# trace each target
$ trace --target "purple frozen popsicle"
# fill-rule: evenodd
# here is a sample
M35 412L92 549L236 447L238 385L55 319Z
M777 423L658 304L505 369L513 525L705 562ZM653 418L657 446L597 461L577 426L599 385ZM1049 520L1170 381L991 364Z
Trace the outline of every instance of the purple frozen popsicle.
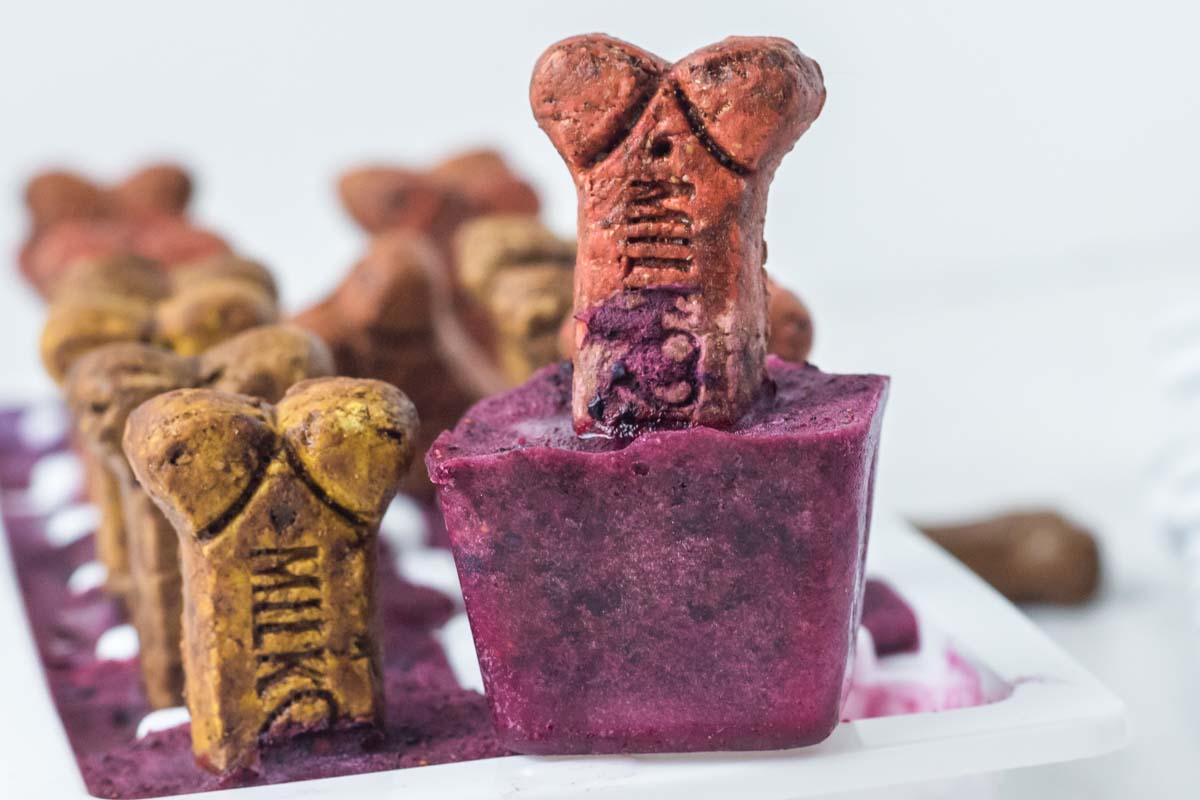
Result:
M729 432L705 428L651 432L630 441L574 436L570 410L570 365L546 367L520 388L478 403L457 427L436 440L426 461L440 495L496 728L505 747L530 753L665 752L787 748L825 739L837 722L859 617L873 474L888 379L870 375L833 375L770 358L766 369L774 385Z

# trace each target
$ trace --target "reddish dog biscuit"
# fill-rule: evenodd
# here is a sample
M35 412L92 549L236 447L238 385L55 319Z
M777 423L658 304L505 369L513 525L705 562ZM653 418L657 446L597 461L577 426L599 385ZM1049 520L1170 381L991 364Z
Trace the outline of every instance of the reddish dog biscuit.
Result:
M25 197L32 231L20 254L20 269L43 295L67 265L78 258L132 253L167 265L229 250L226 244L217 236L189 225L182 219L192 194L192 182L188 173L178 166L164 164L145 167L120 183L107 188L69 171L49 171L34 177L26 187Z
M136 477L172 521L179 535L184 601L183 652L193 751L203 767L222 772L255 763L259 744L301 733L380 723L382 716L382 684L374 602L375 541L380 519L411 459L417 420L412 404L395 387L376 381L330 378L302 382L291 388L277 407L241 396L206 390L182 390L157 396L134 411L126 427L125 448Z
M768 299L768 352L794 363L805 363L811 351L813 340L813 327L811 314L800 298L768 277L767 281Z
M344 208L367 232L376 233L398 228L418 230L431 236L440 247L447 247L456 227L471 216L494 213L536 213L539 206L537 197L530 186L511 171L498 153L488 150L467 152L451 158L427 171L381 166L364 167L346 173L339 181L339 192Z
M648 426L729 425L745 410L762 386L767 331L763 230L767 190L778 163L820 112L825 95L819 67L784 39L733 37L697 51L673 65L625 42L601 34L569 38L547 49L535 66L529 95L535 116L567 164L578 187L580 237L575 289L576 344L573 410L576 431L630 435Z
M63 389L81 436L88 448L105 461L106 471L116 477L124 520L130 583L128 594L132 619L139 636L139 658L146 695L154 708L178 705L182 702L183 676L180 646L181 594L176 533L134 479L120 444L128 415L145 400L174 389L200 386L277 401L291 385L308 378L332 375L334 364L326 346L312 334L291 326L262 326L245 332L210 349L198 358L184 358L148 344L119 343L93 349L73 364Z
M94 219L110 217L138 217L164 215L180 216L184 213L192 194L191 176L178 165L158 164L140 169L125 180L110 187L99 185L78 174L63 170L48 171L35 176L26 186L25 199L34 231L41 231L59 222L70 219Z
M415 404L423 420L420 438L414 443L418 453L422 455L437 434L455 424L462 413L485 393L464 376L468 369L453 365L438 341L436 317L448 315L444 291L437 288L443 270L437 251L426 238L414 232L396 230L375 237L365 258L358 262L330 297L294 318L296 323L317 333L331 348L340 375L383 380L404 390ZM433 493L424 469L413 468L402 489L424 499Z

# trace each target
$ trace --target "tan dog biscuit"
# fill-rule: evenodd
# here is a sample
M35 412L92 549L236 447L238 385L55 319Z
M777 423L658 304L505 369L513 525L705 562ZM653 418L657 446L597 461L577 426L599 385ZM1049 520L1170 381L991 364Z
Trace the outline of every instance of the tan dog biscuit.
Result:
M130 415L124 447L137 477L179 532L184 593L184 659L193 748L200 764L221 772L255 763L258 746L297 733L380 723L382 715L380 662L374 623L375 540L380 519L412 457L417 422L415 408L397 389L381 382L336 378L306 381L293 387L276 407L241 396L206 390L180 390L153 398Z
M259 397L273 403L292 385L302 380L333 374L332 360L326 347L312 334L292 326L263 326L247 331L209 350L198 358L185 358L147 344L119 343L91 350L73 365L63 388L81 435L90 449L102 458L119 485L129 566L129 604L140 641L140 665L146 694L154 708L178 705L182 700L183 677L180 644L181 592L176 533L134 480L120 442L128 416L142 402L173 389L202 386Z
M540 367L557 359L557 331L571 310L575 248L574 243L556 236L531 215L492 215L478 218L463 225L456 237L455 245L459 276L462 285L487 312L499 367L511 385L520 384Z

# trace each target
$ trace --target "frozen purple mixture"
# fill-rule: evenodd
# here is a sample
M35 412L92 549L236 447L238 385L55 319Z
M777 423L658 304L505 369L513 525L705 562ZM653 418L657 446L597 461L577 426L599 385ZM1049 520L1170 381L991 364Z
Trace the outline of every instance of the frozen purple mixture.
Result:
M631 440L576 436L571 423L571 365L547 366L521 387L476 404L453 431L438 437L427 458L455 556L493 718L502 745L524 753L655 752L773 749L808 745L826 738L838 721L858 624L875 463L888 380L874 375L832 375L772 358L767 363L768 381L756 404L728 432L704 427L651 431Z

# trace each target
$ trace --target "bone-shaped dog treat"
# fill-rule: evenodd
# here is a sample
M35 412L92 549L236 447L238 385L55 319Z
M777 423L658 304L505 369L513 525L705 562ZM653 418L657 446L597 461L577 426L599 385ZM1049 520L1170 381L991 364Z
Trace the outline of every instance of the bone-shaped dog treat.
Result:
M61 381L71 363L85 352L101 345L121 341L138 341L155 344L183 355L196 354L240 331L277 320L275 300L256 281L225 277L191 281L164 297L153 299L129 294L64 292L51 304L41 338L42 358L48 372L57 381Z
M747 408L763 384L767 329L763 229L768 187L778 163L821 111L825 94L819 67L784 39L733 37L702 49L672 65L643 50L605 35L570 38L548 48L535 67L529 93L534 115L568 165L577 185L579 245L575 282L576 354L574 360L573 414L576 431L630 435L648 426L729 425Z
M72 363L92 349L115 342L145 342L173 349L183 353L195 353L244 329L276 321L274 299L263 290L260 279L245 280L227 277L185 286L175 293L169 283L164 297L146 281L146 275L137 278L138 271L151 268L143 262L126 262L118 264L71 267L88 273L97 291L72 290L70 281L55 294L41 338L41 355L46 370L58 383L63 380ZM100 508L101 520L96 533L96 554L107 569L106 588L115 595L125 596L130 582L124 519L118 484L110 469L86 459L89 498ZM145 294L130 292L129 288L149 288Z
M1047 510L1007 513L993 518L953 525L920 525L921 531L961 561L1011 601L1025 603L1079 604L1091 599L1099 587L1101 576L1101 561L1099 548L1093 535L1056 512Z
M142 257L129 253L116 253L107 255L77 259L69 265L47 285L45 295L51 303L70 297L85 297L102 294L132 297L152 301L164 299L172 292L172 279L153 263Z
M99 185L85 177L69 171L55 170L36 175L26 187L25 198L34 231L44 230L54 224L69 219L129 218L162 215L180 216L184 213L192 194L192 180L187 171L177 165L157 164L140 169L123 181L112 186Z
M501 370L512 385L520 384L539 368L557 359L557 331L571 309L575 246L573 242L557 237L533 215L491 215L465 223L456 235L455 246L459 277L462 285L488 313L493 332L496 356Z
M805 363L811 351L814 333L811 314L797 295L767 277L769 331L768 336L768 352L794 363Z
M427 171L384 166L369 166L350 171L340 179L338 188L343 205L349 214L368 232L377 233L398 228L420 231L432 237L440 247L446 247L457 226L472 216L495 213L536 213L539 206L538 198L529 185L512 172L499 154L489 150L467 152L451 158Z
M140 644L139 657L146 694L153 707L177 706L182 700L183 677L180 645L181 593L176 533L134 479L120 443L129 413L144 401L171 390L199 386L256 397L275 403L291 385L305 379L331 375L334 367L327 347L311 333L292 326L262 326L242 333L193 358L182 357L148 344L114 343L88 352L71 367L63 390L85 444L102 459L117 479L124 518L130 580L129 603Z
M356 264L330 297L295 317L296 323L317 333L330 346L340 375L382 380L402 388L414 402L423 420L422 435L415 445L421 455L440 431L452 427L464 411L485 392L468 381L465 369L452 365L439 343L435 327L435 316L447 313L444 297L435 300L434 284L443 269L436 248L424 237L413 232L396 230L376 236L364 258ZM417 467L404 483L403 491L427 499L433 491L424 469Z
M182 264L170 272L165 272L153 262L129 253L112 254L73 261L48 288L47 295L51 302L74 296L88 297L98 294L112 294L139 298L149 301L158 301L202 283L225 279L244 282L257 287L274 301L279 293L273 275L261 263L233 254L221 254Z
M271 742L295 733L380 723L382 712L379 654L374 627L375 539L380 519L410 461L417 424L415 408L398 389L378 381L332 378L305 381L291 388L277 407L241 396L206 390L180 390L155 397L134 411L126 425L125 448L136 477L172 521L179 535L184 594L184 666L194 754L203 766L220 772L254 763L260 741Z
M768 353L795 363L804 363L810 354L814 334L811 314L798 296L767 277L768 304L767 312L769 327L767 341ZM576 320L569 315L563 322L558 332L557 343L559 357L570 360L574 357L575 347Z

